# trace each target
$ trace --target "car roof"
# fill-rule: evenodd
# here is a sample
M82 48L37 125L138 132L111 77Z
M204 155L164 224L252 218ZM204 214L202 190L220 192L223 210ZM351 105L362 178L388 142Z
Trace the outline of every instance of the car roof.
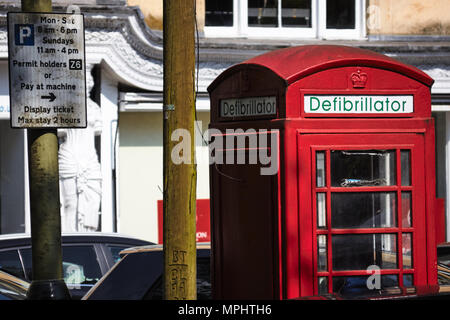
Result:
M124 255L132 253L136 253L154 251L162 251L163 249L163 245L161 244L158 244L154 245L149 245L132 247L125 249L120 252L120 255ZM210 249L211 247L210 243L208 242L200 242L196 244L197 249Z
M162 274L163 270L163 247L160 243L159 245L141 246L122 250L120 254L125 256L117 262L85 295L81 300L111 299L128 300L141 299L145 294ZM197 243L197 258L205 259L210 257L210 243Z
M83 233L82 232L78 233L62 233L62 243L89 242L99 242L120 243L129 244L130 246L147 245L153 244L152 242L136 238L128 235L116 233L94 232L87 232ZM14 234L8 234L0 235L0 248L3 248L11 246L29 245L31 242L31 235L28 233L18 233Z

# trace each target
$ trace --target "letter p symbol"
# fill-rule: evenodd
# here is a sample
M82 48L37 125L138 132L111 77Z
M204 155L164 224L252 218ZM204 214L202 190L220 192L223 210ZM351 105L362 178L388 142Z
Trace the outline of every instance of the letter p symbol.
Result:
M32 46L34 46L34 25L32 24L16 24L15 27L15 45Z

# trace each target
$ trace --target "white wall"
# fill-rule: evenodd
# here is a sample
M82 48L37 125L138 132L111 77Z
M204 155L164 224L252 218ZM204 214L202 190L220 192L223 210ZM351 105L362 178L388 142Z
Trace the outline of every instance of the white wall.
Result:
M101 83L101 91L100 102L102 113L101 153L100 159L102 174L101 224L101 232L114 232L114 210L116 200L114 196L114 178L112 173L115 163L115 154L114 150L115 138L118 114L118 93L117 82L106 72L102 72Z
M161 112L122 112L119 116L120 137L118 170L119 192L119 232L131 235L154 242L158 242L158 228L157 201L163 199L162 191L163 187L163 121ZM208 158L197 164L197 199L209 198L209 173ZM198 120L202 121L202 132L207 129L209 121L209 112L198 112ZM200 149L208 147L199 147L198 152L206 157L208 155Z

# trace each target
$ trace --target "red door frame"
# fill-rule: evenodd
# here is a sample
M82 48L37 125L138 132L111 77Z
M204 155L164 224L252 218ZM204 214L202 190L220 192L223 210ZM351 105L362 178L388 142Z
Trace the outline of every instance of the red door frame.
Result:
M427 284L427 223L425 192L424 135L411 133L397 134L304 134L298 133L299 203L300 257L300 272L301 296L317 294L317 276L328 276L328 286L331 291L332 276L368 275L365 270L353 271L332 271L332 264L331 238L333 234L378 233L397 234L397 260L398 268L394 270L381 269L380 274L398 274L400 285L403 281L402 256L402 245L401 236L402 232L413 233L413 269L408 269L405 273L414 273L414 285ZM368 149L395 149L397 154L396 161L396 182L396 186L358 187L347 188L330 186L330 159L329 154L331 149L359 150ZM375 191L391 191L397 193L397 227L389 228L363 229L332 229L331 222L331 192L354 192L356 191L362 192ZM327 192L327 229L323 231L317 231L316 225L315 198L316 191ZM317 188L315 184L315 150L327 150L326 165L326 187ZM401 191L408 191L412 193L413 222L411 228L402 228L401 221ZM318 234L328 234L327 244L328 272L317 273L317 242L316 238ZM411 149L410 161L411 186L401 186L400 159L400 149Z

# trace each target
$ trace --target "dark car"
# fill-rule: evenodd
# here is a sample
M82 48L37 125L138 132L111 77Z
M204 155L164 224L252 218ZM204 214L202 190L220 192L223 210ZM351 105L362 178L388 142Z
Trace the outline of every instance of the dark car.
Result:
M162 290L163 284L163 251L162 245L154 245L127 249L121 252L122 258L105 276L101 278L87 294L81 299L86 300L158 300L163 298ZM206 243L202 244L200 242L197 246L197 299L202 300L211 299L210 264L210 244Z
M69 289L73 299L79 299L120 259L119 252L126 248L153 244L150 242L118 234L94 233L84 233L62 234L63 272L64 279ZM8 273L31 283L32 279L31 240L30 235L18 234L0 236L0 269Z
M29 283L23 280L2 271L0 271L0 300L25 300L26 298L27 291L29 287Z
M437 247L438 265L438 278L439 284L446 285L450 285L450 242L446 242L446 243L439 244Z

